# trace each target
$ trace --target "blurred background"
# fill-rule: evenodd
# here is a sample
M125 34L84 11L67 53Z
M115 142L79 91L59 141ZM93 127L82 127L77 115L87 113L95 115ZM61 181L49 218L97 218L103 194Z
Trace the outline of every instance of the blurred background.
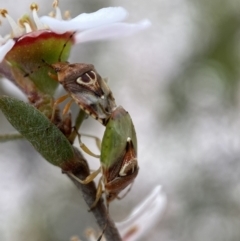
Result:
M92 12L104 7L113 6L123 6L130 12L128 22L135 22L147 17L152 23L152 27L131 37L110 41L86 43L74 47L70 61L92 63L103 77L108 77L110 86L118 104L123 106L131 115L137 132L139 146L138 153L140 172L131 191L123 200L113 202L110 207L110 212L115 221L122 221L139 202L145 198L155 186L161 184L168 198L168 203L163 217L157 221L155 226L140 240L165 241L209 241L213 240L224 241L240 241L240 136L240 69L240 0L197 0L193 1L187 0L118 1L104 0L61 0L60 5L61 10L70 10L72 17L84 12ZM0 241L22 240L55 241L65 241L75 234L84 239L84 230L88 227L97 228L93 216L87 212L87 207L73 184L61 173L60 169L48 164L31 146L27 141L20 140L0 144ZM30 0L11 0L0 3L0 8L6 8L15 19L29 11ZM102 137L104 128L98 123L90 118L83 123L82 132ZM0 93L24 99L14 86L9 86L7 79L0 79ZM51 12L51 0L38 0L40 16ZM15 132L0 112L0 134ZM10 28L7 22L3 21L0 32L3 35L9 32ZM92 139L83 139L97 153L98 151ZM100 165L98 159L91 159L91 167L96 168ZM73 112L78 110L75 105Z

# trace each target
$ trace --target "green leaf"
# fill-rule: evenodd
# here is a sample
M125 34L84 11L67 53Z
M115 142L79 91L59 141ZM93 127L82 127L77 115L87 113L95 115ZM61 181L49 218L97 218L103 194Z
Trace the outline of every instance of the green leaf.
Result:
M0 108L10 123L25 137L44 158L52 164L60 167L67 162L73 158L74 154L73 149L71 145L67 139L56 126L49 121L42 113L29 104L11 97L3 96L0 99Z

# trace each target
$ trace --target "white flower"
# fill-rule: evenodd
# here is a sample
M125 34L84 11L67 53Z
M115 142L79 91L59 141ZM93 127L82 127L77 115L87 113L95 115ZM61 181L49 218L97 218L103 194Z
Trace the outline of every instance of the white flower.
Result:
M139 240L142 236L147 234L162 217L164 211L166 207L167 201L166 195L162 191L161 186L156 186L152 191L150 195L141 203L134 209L127 219L121 222L116 223L116 228L117 227L119 231L123 241L135 241ZM89 241L96 241L97 239L95 232L91 228L87 232L87 236ZM104 238L101 239L104 241Z
M149 20L143 20L137 23L131 24L122 22L128 15L127 11L121 7L114 7L104 8L90 14L84 13L70 20L63 20L61 12L58 6L58 1L54 1L53 5L55 9L55 18L47 16L44 16L39 18L37 14L38 6L32 3L31 7L34 23L28 18L24 17L20 20L20 24L17 24L9 15L6 9L0 10L0 14L8 20L12 28L12 36L9 35L4 38L0 36L0 63L15 44L13 39L24 37L24 34L34 33L36 31L45 29L50 30L58 34L61 34L67 32L76 32L74 35L74 44L90 41L116 38L133 34L150 26L151 24Z
M156 186L148 197L134 209L128 218L124 221L120 223L116 223L116 225L119 230L124 241L134 241L138 240L141 236L146 235L161 218L164 211L167 203L167 199L165 193L162 192L161 186Z
M134 24L121 23L128 15L127 11L121 7L110 7L101 9L96 12L88 14L84 13L79 15L71 20L66 21L45 16L40 18L43 23L49 26L50 29L55 32L60 34L69 31L77 31L75 38L76 43L80 43L90 41L105 39L115 38L129 35L146 28L150 26L150 20L144 20L138 23Z

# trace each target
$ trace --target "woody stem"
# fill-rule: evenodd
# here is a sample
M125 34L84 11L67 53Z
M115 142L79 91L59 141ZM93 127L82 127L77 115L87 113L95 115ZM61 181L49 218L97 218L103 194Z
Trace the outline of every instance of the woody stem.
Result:
M67 174L68 176L76 186L82 193L84 199L87 204L91 210L91 211L95 217L98 224L102 231L103 230L105 229L104 235L107 241L120 241L122 240L118 231L112 219L111 219L102 199L102 197L98 202L97 204L92 210L91 207L94 202L96 198L96 188L94 182L91 182L87 184L82 184L70 175ZM82 180L84 180L90 173L87 163L87 162L79 151L75 148L74 149L76 158L81 165L77 168L75 170L73 173L76 177Z

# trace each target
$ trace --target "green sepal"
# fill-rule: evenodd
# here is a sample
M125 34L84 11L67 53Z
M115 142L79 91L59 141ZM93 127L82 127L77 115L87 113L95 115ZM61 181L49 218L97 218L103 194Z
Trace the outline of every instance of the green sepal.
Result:
M100 160L103 166L108 168L115 164L122 158L126 151L127 139L130 137L133 143L135 153L137 153L137 141L136 132L131 118L128 112L124 110L121 106L120 106L115 109L111 115L106 127L102 141L101 150L101 155Z
M21 38L17 39L15 44L11 50L6 54L5 60L8 64L14 78L14 79L18 86L24 85L25 78L26 74L33 82L38 90L49 95L53 95L58 85L58 81L54 80L49 76L49 72L54 70L46 64L58 63L61 51L64 50L61 56L61 61L65 61L68 59L73 42L70 38L71 33L57 34L49 30L38 30L33 33L29 33L22 36ZM21 74L18 73L21 71ZM46 63L42 62L45 61Z
M49 162L54 165L61 167L67 162L73 158L74 154L73 149L71 145L67 139L55 125L50 122L42 113L29 104L11 97L3 96L0 99L0 108L10 123L19 131L21 135L25 137L44 158Z

